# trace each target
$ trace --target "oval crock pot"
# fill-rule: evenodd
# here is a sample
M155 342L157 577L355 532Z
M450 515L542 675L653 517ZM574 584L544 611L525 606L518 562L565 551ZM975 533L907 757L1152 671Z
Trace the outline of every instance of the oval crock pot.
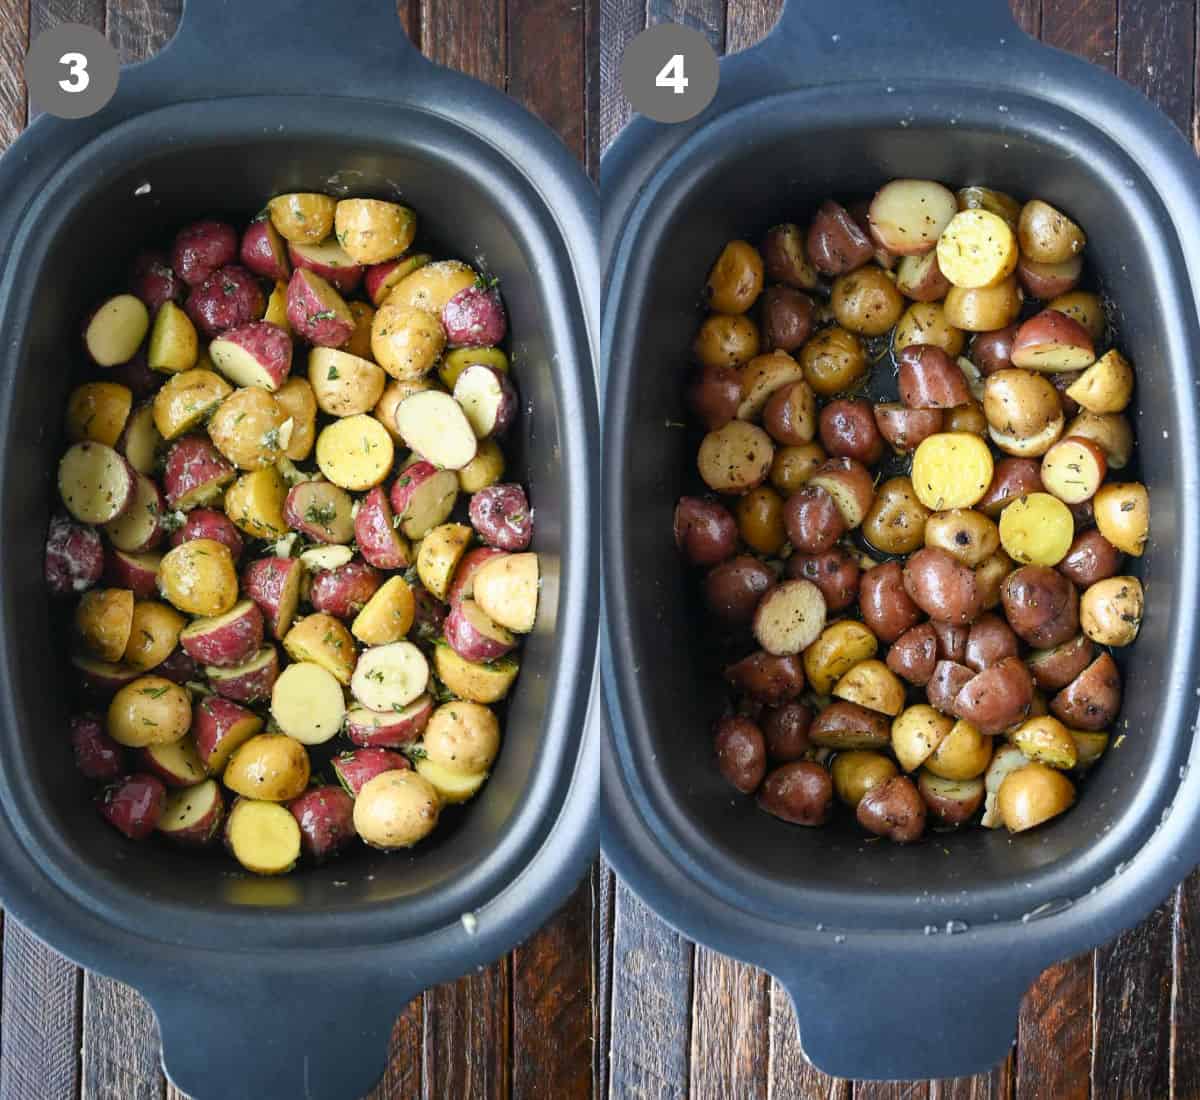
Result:
M0 752L0 892L5 907L38 935L79 963L137 986L160 1020L167 1073L197 1100L309 1096L330 1100L361 1096L381 1074L394 1016L418 990L490 962L543 923L576 884L595 852L599 741L594 676L600 580L595 556L598 477L588 449L597 432L595 350L598 328L597 193L560 141L507 97L425 61L407 41L390 0L353 0L300 6L277 0L188 0L178 35L157 58L123 70L116 98L97 116L76 122L40 117L0 160L0 340L4 350L0 396ZM59 425L81 316L96 297L111 290L135 252L190 218L213 214L244 218L273 193L294 189L401 197L420 211L422 239L448 254L483 263L502 280L525 411L510 459L535 501L544 578L539 617L509 709L503 750L484 793L411 854L369 853L276 880L246 877L221 855L184 858L158 842L131 846L100 821L72 764L66 732L68 667L49 626L40 561L62 439Z
M776 30L757 48L722 59L718 96L700 118L678 127L633 120L602 161L602 302L604 617L601 660L608 724L602 755L602 847L620 875L663 917L691 938L771 971L791 992L807 1057L827 1073L860 1079L964 1076L987 1068L1007 1052L1021 994L1045 966L1106 940L1147 913L1200 860L1200 768L1196 768L1198 526L1197 439L1200 174L1185 140L1142 97L1107 73L1029 40L1013 23L1004 0L875 0L841 5L789 0ZM670 536L673 503L693 475L681 393L704 275L728 238L756 239L778 220L804 221L824 195L867 193L897 175L982 183L1059 204L1089 230L1089 260L1116 305L1119 343L1137 369L1136 419L1142 473L1152 493L1152 540L1135 569L1145 581L1147 605L1141 637L1123 657L1127 689L1111 750L1083 784L1077 807L1047 827L1019 836L978 829L908 847L869 843L849 819L820 831L788 826L731 793L712 762L709 731L724 694L693 640L705 628Z

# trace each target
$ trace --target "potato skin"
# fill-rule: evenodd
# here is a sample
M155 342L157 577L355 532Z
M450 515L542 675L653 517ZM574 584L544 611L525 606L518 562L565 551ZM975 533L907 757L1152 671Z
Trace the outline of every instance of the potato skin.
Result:
M1010 832L1020 832L1036 826L1065 811L1074 802L1075 790L1069 779L1057 770L1040 763L1029 763L1009 773L1002 781L997 792L997 803L1000 819Z
M1000 616L990 613L983 615L972 624L967 637L963 660L967 666L979 672L1006 659L1018 657L1020 643L1011 628Z
M779 494L770 486L759 486L739 498L735 507L737 527L742 539L753 551L772 556L778 554L787 540L783 520L783 501Z
M1019 327L1019 323L1013 323L1001 328L988 332L976 334L972 342L970 352L970 359L979 369L986 376L1012 367L1011 357L1012 345Z
M954 705L958 694L976 675L971 669L957 661L950 659L941 659L937 663L926 685L926 695L930 705L945 714L955 714Z
M917 497L910 479L906 477L894 477L880 485L862 527L864 535L872 547L889 554L905 554L916 550L924 541L926 523L931 513Z
M899 371L898 380L900 399L908 407L914 409L947 409L968 403L972 398L966 377L955 361L941 348L931 345L911 345L902 349L897 356Z
M762 419L764 428L776 442L789 446L802 446L811 442L816 434L818 420L815 399L812 389L806 381L795 381L782 386L771 395L763 409Z
M939 548L925 547L913 554L904 566L904 589L916 605L933 619L954 623L969 623L975 621L982 609L982 600L974 572L946 551Z
M1057 570L1080 588L1085 589L1118 573L1123 561L1123 555L1094 528L1077 534L1066 555L1056 566Z
M235 750L224 771L223 780L228 788L245 797L275 802L285 802L299 796L309 784L310 764L308 754L303 745L283 733L257 734L242 744Z
M1080 621L1084 634L1099 644L1109 646L1122 646L1130 644L1136 639L1144 613L1144 595L1141 582L1134 576L1115 576L1094 584L1083 593L1080 602Z
M906 592L903 570L899 562L884 563L866 571L860 580L859 603L863 621L881 641L892 643L921 619L921 610Z
M714 738L714 747L720 772L732 786L743 794L753 793L761 784L766 773L767 759L765 739L761 730L750 718L742 716L728 716L717 721Z
M807 255L813 267L822 274L832 276L841 275L862 267L873 258L875 249L873 243L846 209L832 200L826 200L817 211L809 230L806 245Z
M925 524L924 539L926 547L944 549L967 567L974 568L993 555L1000 549L1000 538L996 523L973 509L951 509L931 515Z
M831 401L821 411L819 419L820 440L829 456L852 458L866 465L874 465L882 456L884 447L883 440L876 423L872 403L865 399L843 399Z
M740 367L759 354L761 345L758 327L746 315L713 313L709 315L702 323L693 342L693 354L702 367ZM766 297L779 288L770 288L764 296L764 314L766 310ZM784 346L783 350L792 350Z
M1033 458L1006 456L996 461L992 480L985 494L975 507L990 518L997 519L1007 504L1021 496L1044 490L1041 478L1041 463Z
M805 688L805 679L803 661L799 655L774 655L759 651L727 667L724 671L724 677L735 689L766 705L778 705L796 698Z
M760 300L761 340L763 351L780 350L791 353L802 346L812 333L815 310L812 299L807 295L791 287L778 285L766 288Z
M860 339L854 334L836 325L818 331L803 346L800 353L800 362L806 380L819 397L832 397L854 386L865 374L868 367L865 350Z
M707 574L704 584L705 603L710 613L725 626L737 627L749 625L760 599L776 581L775 573L759 560L749 555L739 555L716 566Z
M720 429L734 419L742 399L742 383L740 374L735 366L707 363L695 374L685 393L685 398L693 415L710 432Z
M1049 567L1026 564L1007 576L1001 586L1001 597L1005 616L1013 630L1023 641L1036 648L1045 649L1066 641L1075 635L1079 630L1078 592L1069 580Z
M897 453L908 453L917 448L924 439L943 430L945 413L939 409L911 409L898 402L876 403L873 412L880 434Z
M908 630L894 642L888 652L886 661L887 667L910 684L923 687L930 679L937 661L937 638L933 628L929 623L922 623Z
M677 548L692 565L707 566L719 564L734 553L737 543L737 525L729 511L717 501L696 497L681 497L675 509L674 535Z
M998 734L1019 722L1027 713L1033 698L1033 684L1031 675L1025 665L1016 657L1007 657L977 673L960 689L954 700L954 714L969 722L985 735Z
M709 274L705 291L710 306L714 311L730 314L743 314L749 309L762 291L764 270L762 258L754 247L745 241L736 240L727 243Z
M869 265L850 273L842 275L835 279L832 289L830 303L837 322L850 331L869 336L879 336L891 329L904 309L905 300L893 281L879 267Z
M1085 670L1094 657L1095 647L1091 639L1082 633L1068 641L1047 649L1034 650L1027 656L1027 664L1038 688L1049 691L1057 691L1065 687Z
M773 282L804 290L814 289L818 283L817 272L807 258L804 232L797 224L784 223L771 228L764 237L760 250L763 257L766 276Z
M823 826L831 816L833 805L833 783L829 772L819 764L806 761L799 761L781 765L768 774L759 791L758 804L764 811L789 823L807 826Z
M768 757L775 762L789 762L803 758L812 748L809 732L813 717L811 709L803 703L790 702L767 708L762 715L759 726L764 738Z
M820 554L830 550L847 528L841 514L831 495L820 487L808 485L789 496L784 505L783 516L787 538L797 551L808 554Z
M839 700L820 710L809 728L809 737L815 744L832 748L884 748L890 741L890 722L887 716L852 702Z
M924 834L926 819L926 806L917 788L907 776L898 775L868 790L856 807L856 819L862 827L873 834L885 837L895 843L904 844L915 842Z
M856 809L863 797L872 789L889 780L897 774L896 764L888 757L881 753L868 750L851 750L837 754L830 768L836 794L841 801L852 809Z
M1111 725L1119 710L1121 699L1121 682L1119 670L1110 654L1102 653L1052 699L1050 705L1051 713L1070 728L1091 731L1100 731Z
M845 550L835 547L823 553L813 555L794 552L787 560L785 575L790 579L805 579L817 585L825 599L827 611L835 613L852 605L857 598L861 573L859 565Z

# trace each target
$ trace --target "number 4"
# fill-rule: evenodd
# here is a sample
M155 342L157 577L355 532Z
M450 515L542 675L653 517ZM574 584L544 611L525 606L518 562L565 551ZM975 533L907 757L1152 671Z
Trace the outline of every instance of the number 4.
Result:
M690 83L684 72L684 54L674 54L656 76L656 87L662 87L671 88L675 94L683 94Z

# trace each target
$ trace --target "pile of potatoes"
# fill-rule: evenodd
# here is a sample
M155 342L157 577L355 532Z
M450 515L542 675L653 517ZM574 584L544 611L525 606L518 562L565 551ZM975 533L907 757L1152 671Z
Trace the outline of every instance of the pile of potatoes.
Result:
M1076 797L1074 780L1104 753L1121 704L1121 677L1110 650L1134 642L1143 616L1143 588L1124 563L1143 554L1150 526L1146 486L1121 475L1133 457L1134 435L1125 413L1134 389L1134 367L1113 345L1099 295L1082 287L1085 231L1064 213L1038 198L1024 203L983 186L952 191L936 181L899 179L859 204L822 203L809 225L778 224L757 247L741 239L727 243L709 274L686 401L704 431L697 468L708 493L682 497L675 511L675 538L682 555L695 568L714 628L741 657L723 669L732 694L730 712L716 722L715 751L722 774L764 810L790 823L821 826L842 801L867 831L903 843L919 839L929 824L1028 830L1067 810ZM867 387L897 399L873 402Z
M57 469L62 510L53 517L46 542L45 580L53 596L74 600L68 630L80 708L69 724L76 761L83 775L104 785L96 800L103 818L131 839L157 833L185 847L206 847L222 837L239 864L257 874L278 874L341 852L355 838L380 849L408 849L434 830L444 805L468 801L483 786L501 746L499 705L517 679L520 638L534 629L540 587L532 511L523 485L505 479L503 440L520 408L503 349L508 319L496 282L457 260L438 260L414 249L416 215L398 202L297 193L278 196L240 233L229 223L206 219L181 228L169 249L137 257L124 290L100 304L83 325L88 374L68 397L64 427L70 443Z

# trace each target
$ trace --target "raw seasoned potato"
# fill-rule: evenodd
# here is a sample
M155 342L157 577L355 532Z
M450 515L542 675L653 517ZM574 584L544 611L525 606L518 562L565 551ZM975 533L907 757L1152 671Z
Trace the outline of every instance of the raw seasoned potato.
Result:
M506 696L517 675L519 665L512 655L486 664L467 661L446 644L438 644L434 650L434 667L438 677L452 693L462 699L485 704L497 702Z
M225 492L225 512L238 528L254 538L276 539L285 535L288 529L283 510L289 488L276 467L270 467L250 472L242 476Z
M101 367L112 367L127 363L138 351L150 326L150 318L146 305L132 294L121 294L107 300L97 309L88 322L84 332L84 346L94 362Z
M138 600L134 605L129 638L121 659L123 663L140 671L148 671L162 664L175 650L187 620L173 608L161 602L153 600Z
M1096 414L1119 413L1127 407L1132 397L1134 382L1133 370L1127 359L1115 348L1108 351L1082 373L1066 390L1066 395L1089 412Z
M904 771L913 772L924 763L948 735L954 726L954 720L926 703L909 706L896 717L891 726L891 748Z
M479 441L475 457L464 466L457 471L460 491L469 494L473 494L500 481L505 472L505 462L503 452L495 439L490 438Z
M1042 200L1035 199L1025 203L1021 210L1018 226L1018 235L1021 253L1036 262L1054 264L1065 262L1084 250L1086 237L1082 229L1062 212Z
M984 497L993 475L993 460L987 445L977 436L963 432L943 432L931 436L922 442L914 454L911 479L918 498L924 506L934 511L970 507Z
M1040 763L1032 762L1010 772L1001 783L996 794L996 804L1001 821L1010 832L1021 832L1037 826L1069 809L1075 798L1075 787L1061 772Z
M402 381L411 381L425 376L436 364L445 346L446 334L438 315L428 310L401 304L393 297L385 301L373 318L371 326L371 349L376 361L392 378Z
M167 373L175 373L191 369L196 365L199 354L199 341L195 326L185 311L172 301L166 301L159 309L154 320L147 353L147 364L151 369Z
M307 381L301 378L291 377L274 394L274 398L292 424L290 435L284 447L283 455L294 463L306 460L311 453L316 435L317 404L313 389Z
M884 482L879 486L870 509L862 525L863 534L872 546L886 554L905 554L917 549L923 542L925 528L930 512L918 497L908 477L896 477Z
M315 193L291 193L278 196L270 200L267 207L270 219L276 230L289 242L304 244L317 244L326 239L332 231L337 203L334 199L326 195Z
M251 738L238 747L230 758L222 776L224 784L231 790L243 797L272 802L285 802L300 795L308 785L310 774L310 761L305 747L297 740L283 733L262 733Z
M967 566L974 568L995 554L1000 547L1000 535L995 523L980 512L971 509L955 508L930 515L924 525L924 546L942 548Z
M1054 566L1065 557L1074 537L1074 521L1069 508L1062 501L1048 493L1036 492L1021 496L1006 506L1000 517L999 528L1001 542L1005 551L1013 560L1023 564Z
M118 744L135 747L176 742L188 732L192 717L190 697L185 689L162 677L150 675L137 678L123 687L114 695L107 712L106 731Z
M478 703L455 701L439 707L430 718L422 739L427 758L450 771L469 775L488 771L500 748L500 727L494 712Z
M735 240L725 246L709 274L705 292L710 308L716 312L730 314L743 314L752 306L763 288L764 267L762 258L754 247L745 241Z
M474 286L479 277L473 269L460 261L444 260L422 265L399 281L381 304L386 304L423 310L440 318L444 307L458 293Z
M1078 760L1077 746L1067 727L1057 719L1048 714L1028 719L1010 734L1010 740L1027 758L1061 770L1069 770L1077 766Z
M939 237L956 216L957 204L954 194L941 184L934 181L914 179L897 179L886 183L873 197L868 212L870 232L875 241L890 253L897 256L918 255L930 252L937 246Z
M803 652L804 673L813 690L822 695L830 694L836 682L855 665L873 658L878 650L878 642L873 632L861 622L845 619L826 626L816 640Z
M421 541L417 557L417 570L423 586L439 599L445 598L457 567L471 540L472 532L470 527L456 523L448 523L437 526L427 533ZM536 569L534 596L536 601Z
M860 340L855 334L835 325L817 332L801 349L799 358L806 380L818 396L831 397L852 387L866 375L868 367L865 350Z
M1017 241L1012 230L1002 217L983 209L970 209L956 212L936 242L939 268L953 286L964 288L980 288L993 286L1005 279L1015 271L1018 258Z
M932 345L940 348L953 359L962 354L965 344L964 333L950 324L945 315L943 307L939 302L915 302L909 306L896 325L893 337L893 348L897 354L907 347L915 345Z
M1095 522L1102 536L1117 549L1134 556L1142 556L1149 533L1149 498L1145 486L1137 482L1113 483L1104 484L1093 497Z
M153 403L154 424L163 439L172 440L184 435L203 422L233 391L228 382L215 372L200 367L173 375L155 395Z
M381 773L370 780L361 788L354 804L354 826L360 837L370 846L387 850L411 847L428 835L437 825L442 804L434 786L417 772L409 770L393 770Z
M491 558L479 568L474 577L474 598L481 610L499 625L517 633L527 633L533 630L537 612L540 584L538 555L532 551ZM424 554L428 537L422 541L421 554ZM435 568L433 575L435 579L440 575ZM426 581L426 587L434 590ZM450 535L451 543L456 536ZM452 544L449 552L454 553Z
M159 566L158 587L163 596L179 610L189 614L209 617L223 614L231 609L238 600L238 580L232 555L226 544L209 539L197 539L182 543L165 554Z
M384 371L374 363L358 356L333 348L316 347L309 353L308 378L315 401L320 410L332 416L343 417L367 413L373 409L382 395L386 378Z
M461 470L477 455L479 445L475 429L463 406L451 395L434 389L412 393L398 406L395 417L397 432L408 447L429 462L446 470ZM478 371L489 376L498 384L492 395L512 395L512 390L505 391L499 375L487 367L477 367ZM472 372L469 367L459 379L455 389L463 386L463 380ZM487 405L496 414L502 402Z
M302 835L296 819L287 808L276 803L240 797L234 804L226 823L225 836L230 852L242 867L256 875L284 875L293 868L300 858Z
M482 772L468 774L454 771L428 758L417 759L414 765L416 772L431 784L444 804L458 804L470 800L482 787L488 777L488 773Z
M325 613L315 613L297 621L283 638L284 649L292 660L299 662L311 662L327 670L343 685L350 685L358 657L354 640L348 629L337 619Z
M429 667L424 655L413 643L401 641L366 649L358 662L351 683L351 691L357 701L372 710L397 713L423 695L429 686Z
M273 465L281 458L290 439L291 426L281 405L265 390L255 387L237 390L222 402L209 420L208 431L213 443L228 460L241 470L258 470Z
M335 234L339 244L357 263L366 265L380 263L400 257L411 245L416 232L416 215L411 209L399 204L380 200L351 198L340 200L336 205L334 222Z
M133 394L127 386L109 382L91 382L75 387L67 401L66 428L68 438L73 442L91 440L113 448L117 446L132 410Z
M938 777L950 780L967 780L983 774L992 757L992 738L981 733L977 727L970 722L960 718L939 742L934 750L924 761L924 767Z
M881 336L894 326L904 309L904 299L893 280L879 267L869 265L856 271L839 276L833 283L830 302L838 324L851 332L867 336Z
M374 594L354 619L350 631L365 645L382 645L400 640L407 635L413 624L415 612L415 603L412 590L402 576L393 576L388 579Z
M134 596L131 590L119 588L92 589L83 594L76 608L74 620L74 633L84 650L90 655L102 661L113 662L120 661L129 642L133 624Z
M759 426L735 419L719 430L708 433L700 445L697 461L701 477L710 488L717 492L737 494L754 488L765 480L774 456L774 447L770 437Z
M870 659L859 662L840 677L833 689L834 696L878 712L894 717L904 708L905 690L901 681L883 662L876 659Z
M381 483L388 476L394 457L394 445L388 432L373 416L361 414L343 418L324 428L318 436L316 444L316 460L321 471L329 481L348 490L363 491Z
M944 315L948 323L958 329L973 332L988 332L1002 329L1017 320L1022 304L1022 296L1015 277L1010 276L991 286L979 288L951 287L943 302Z
M1144 596L1141 582L1134 576L1115 576L1097 582L1085 590L1080 599L1080 625L1085 635L1100 645L1121 646L1130 644L1136 639L1144 612Z
M341 684L329 669L312 661L301 660L286 667L276 681L271 694L271 712L280 729L301 744L312 745L324 743L334 737L341 729L346 710Z

